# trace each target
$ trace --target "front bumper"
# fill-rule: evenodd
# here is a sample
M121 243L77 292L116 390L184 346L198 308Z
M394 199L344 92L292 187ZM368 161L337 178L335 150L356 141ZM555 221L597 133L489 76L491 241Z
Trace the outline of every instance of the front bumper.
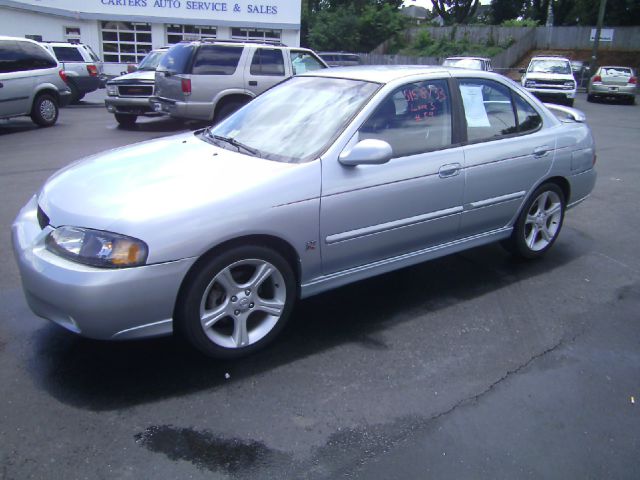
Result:
M127 114L135 115L154 116L162 115L163 113L155 112L149 102L149 97L126 98L124 97L107 97L105 100L105 106L110 113Z
M70 261L52 253L45 248L45 239L52 227L41 229L37 219L37 201L35 195L20 212L12 227L12 237L14 253L20 270L23 288L28 304L35 314L52 321L79 335L97 339L125 339L149 337L170 334L172 330L174 308L179 288L186 274L196 259L190 258L166 263L119 269L105 269L88 266Z
M574 99L576 96L576 89L569 90L565 90L544 88L538 88L524 87L531 93L540 98L559 99L557 98L568 99Z

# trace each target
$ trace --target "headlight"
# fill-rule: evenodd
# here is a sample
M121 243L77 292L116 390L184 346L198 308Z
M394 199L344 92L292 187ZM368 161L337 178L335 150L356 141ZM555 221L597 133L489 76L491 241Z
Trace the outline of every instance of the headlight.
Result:
M98 267L114 268L131 267L142 265L146 262L148 251L147 245L138 239L114 233L96 230L66 226L62 226L52 231L46 238L46 245L47 249L61 256L77 262Z
M110 96L117 96L118 93L116 85L112 85L108 84L106 86L107 95Z
M564 86L572 88L574 87L574 82L572 81L566 81L565 83L564 81Z

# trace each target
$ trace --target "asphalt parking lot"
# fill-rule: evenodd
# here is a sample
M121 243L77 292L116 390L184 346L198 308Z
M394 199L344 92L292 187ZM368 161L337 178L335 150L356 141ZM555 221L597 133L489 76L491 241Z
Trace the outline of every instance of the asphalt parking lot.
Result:
M223 362L206 359L171 338L122 343L83 340L33 315L24 301L10 243L10 225L19 209L54 171L76 160L103 150L183 131L186 126L166 119L144 119L135 129L120 129L111 115L88 99L85 105L62 110L57 126L38 130L27 118L0 122L0 386L0 479L190 478L197 479L335 478L390 479L638 478L640 463L640 232L640 106L587 102L581 93L574 106L586 113L597 143L599 179L591 197L568 213L559 241L542 261L520 263L494 244L362 282L300 302L285 333L266 350L241 361Z

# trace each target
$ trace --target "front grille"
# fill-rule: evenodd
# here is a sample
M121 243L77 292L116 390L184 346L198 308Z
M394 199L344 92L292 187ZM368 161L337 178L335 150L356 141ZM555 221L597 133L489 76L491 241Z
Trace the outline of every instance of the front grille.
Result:
M147 97L153 94L153 85L124 85L118 87L119 95L125 97Z
M40 206L38 206L37 213L37 218L40 228L43 229L50 224L50 220L48 216L43 211Z

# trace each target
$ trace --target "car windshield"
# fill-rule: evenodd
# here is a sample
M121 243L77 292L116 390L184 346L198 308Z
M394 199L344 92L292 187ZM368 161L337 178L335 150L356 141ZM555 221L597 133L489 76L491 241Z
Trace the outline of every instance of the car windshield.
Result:
M158 66L163 55L164 55L165 51L155 51L150 53L146 56L144 58L139 65L138 70L149 70L147 71L155 70Z
M267 159L291 163L299 163L317 158L340 133L349 121L371 97L380 86L376 83L343 79L314 77L295 77L277 86L258 97L219 124L209 129L205 134L210 138L221 140L234 140L226 144L242 146L243 151L253 150L256 155Z
M443 63L444 66L448 66L455 67L470 69L478 70L482 70L482 62L477 59L446 59Z
M571 67L569 62L565 60L546 59L544 60L533 60L530 65L528 71L531 72L543 73L566 74L571 74L572 72Z

